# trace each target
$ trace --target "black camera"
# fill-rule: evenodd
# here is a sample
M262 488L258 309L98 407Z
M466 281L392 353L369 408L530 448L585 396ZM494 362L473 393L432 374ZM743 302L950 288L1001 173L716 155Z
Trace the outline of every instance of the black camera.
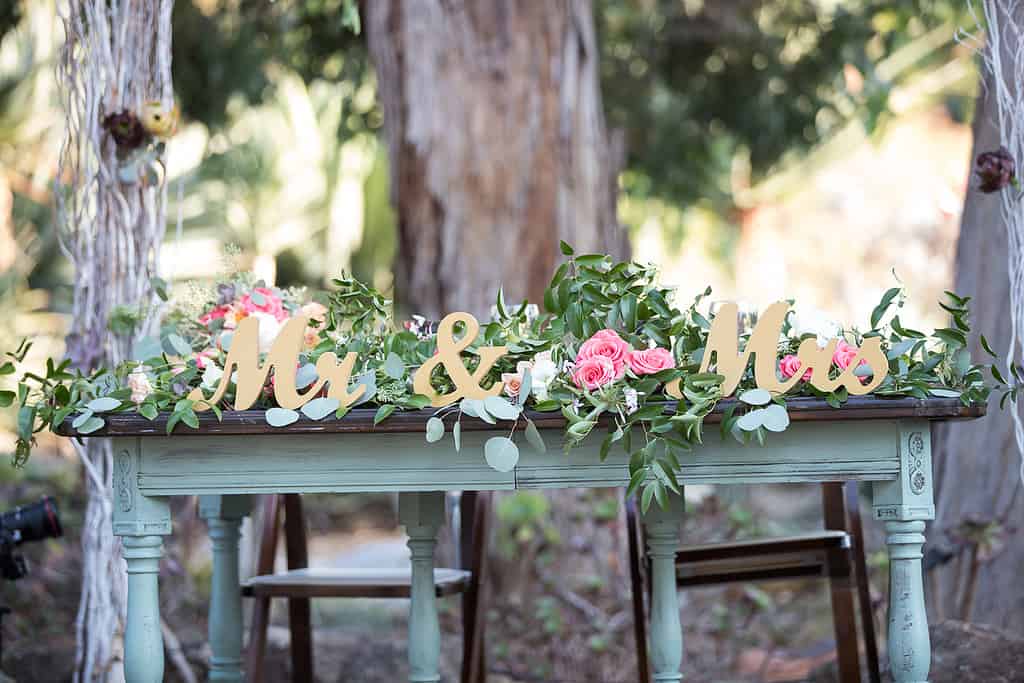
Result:
M59 520L56 502L52 497L46 496L36 503L16 508L10 511L0 514L0 577L9 580L16 580L25 576L28 572L24 558L14 552L15 548L24 543L59 537L64 533Z

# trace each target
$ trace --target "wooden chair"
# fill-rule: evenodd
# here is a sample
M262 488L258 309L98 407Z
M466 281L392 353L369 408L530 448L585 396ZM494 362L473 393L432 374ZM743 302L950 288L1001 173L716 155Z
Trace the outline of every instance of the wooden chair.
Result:
M411 585L409 570L371 570L313 569L308 567L307 537L301 499L298 494L266 495L263 506L263 529L256 576L242 584L242 595L256 599L245 663L249 683L262 683L264 679L262 662L265 656L271 597L288 599L292 677L296 683L313 683L313 669L310 598L409 598ZM462 595L462 617L464 633L461 683L482 683L485 679L485 661L483 644L485 613L482 586L486 568L486 552L491 502L491 492L465 492L461 495L459 551L463 567L456 569L435 569L436 596ZM274 564L282 514L288 571L274 574Z
M807 577L827 580L830 587L840 683L861 683L861 673L854 598L855 592L859 606L868 677L871 683L881 683L874 620L868 583L856 482L822 484L824 530L802 536L690 546L680 549L676 554L677 585L682 588L730 583ZM641 551L645 543L634 500L630 497L626 502L633 607L639 676L641 683L651 680L647 650L645 596L649 596L649 561Z

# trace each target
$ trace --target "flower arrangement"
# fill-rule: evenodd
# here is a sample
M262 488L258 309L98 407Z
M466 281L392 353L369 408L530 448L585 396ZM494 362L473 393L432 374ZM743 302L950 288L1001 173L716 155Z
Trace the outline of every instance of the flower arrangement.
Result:
M518 459L517 431L538 452L547 448L529 412L560 412L566 420L565 449L570 450L602 426L601 457L620 447L630 456L630 491L642 490L643 507L678 490L679 453L693 449L704 438L703 419L722 398L723 375L700 367L715 316L700 312L710 287L684 308L676 307L673 291L657 284L655 267L594 254L577 255L563 243L565 257L545 293L543 314L527 303L509 307L499 290L492 320L482 325L461 356L466 370L474 373L481 362L475 350L500 345L506 350L482 376L480 387L501 387L485 399L465 398L435 410L426 423L426 441L439 442L450 430L455 448L460 449L462 416L511 423L510 433L487 440L484 457L495 469L510 470ZM247 274L238 274L208 290L194 289L165 315L160 334L136 343L132 360L112 369L76 370L66 361L48 360L45 374L24 373L16 391L0 392L0 405L19 404L17 462L27 459L34 433L69 423L81 435L101 430L106 414L131 411L151 420L167 414L167 431L199 427L197 410L210 409L219 417L236 396L235 376L224 379L226 357L239 324L250 317L258 321L260 358L267 353L282 327L298 314L307 320L295 376L296 389L311 387L317 380L317 362L323 354L355 355L351 387L360 389L358 399L346 406L323 390L300 409L307 419L340 419L356 404L376 407L374 424L384 421L396 410L426 410L432 399L414 390L413 372L433 359L438 350L437 325L416 316L400 326L394 322L390 300L352 277L333 280L334 290L312 298L305 290L273 288ZM808 329L792 312L786 316L777 345L777 377L801 377L785 395L758 388L752 368L746 368L720 425L723 438L760 442L789 425L786 397L816 396L839 408L849 397L844 385L826 393L814 385L796 352L803 342L813 338L821 349L834 342L829 376L838 376L855 363L864 340L878 338L889 372L873 391L874 396L954 397L966 404L985 402L993 389L1003 391L1003 402L1016 398L1021 369L1013 368L1013 382L1006 382L995 367L974 364L967 350L968 300L947 292L951 326L927 335L902 325L898 312L906 297L900 287L885 293L865 327ZM286 425L300 418L299 412L275 403L274 371L269 373L254 405L272 426ZM430 367L430 387L444 394L457 388L444 366ZM24 342L0 368L0 374L13 374L30 346ZM852 372L865 384L873 372L862 360ZM198 400L224 381L227 390L216 400ZM750 339L751 330L740 331L740 348Z

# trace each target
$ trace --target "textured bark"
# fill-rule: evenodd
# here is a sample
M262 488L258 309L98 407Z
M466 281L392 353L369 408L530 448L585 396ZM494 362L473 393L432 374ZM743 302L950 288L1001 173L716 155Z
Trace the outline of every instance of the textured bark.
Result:
M1024 586L1019 579L1024 560L1024 545L1016 528L1024 517L1024 495L1020 494L1019 459L1009 412L999 410L997 397L990 402L988 417L970 422L950 423L937 429L936 476L937 518L930 539L939 546L950 545L949 532L966 519L1007 520L1011 536L1004 551L980 566L972 605L967 618L1024 634ZM1006 228L1001 217L998 198L971 189L966 199L956 257L956 292L973 297L971 351L975 359L987 358L979 343L979 333L984 334L1000 358L1005 358L1010 338L1009 293ZM970 591L970 551L963 551L956 559L934 570L931 616L960 617L963 600ZM972 161L978 153L999 147L993 88L985 87L979 98L974 125L974 147ZM969 185L974 188L978 182L972 178Z
M509 300L525 297L538 302L560 256L557 243L562 238L582 251L601 251L622 256L626 250L625 237L616 222L614 153L608 144L598 80L599 59L590 0L560 0L549 2L494 0L427 2L419 0L375 0L366 5L369 46L377 71L391 161L392 196L398 213L399 247L396 263L396 297L406 309L431 316L460 309L486 316L500 285Z

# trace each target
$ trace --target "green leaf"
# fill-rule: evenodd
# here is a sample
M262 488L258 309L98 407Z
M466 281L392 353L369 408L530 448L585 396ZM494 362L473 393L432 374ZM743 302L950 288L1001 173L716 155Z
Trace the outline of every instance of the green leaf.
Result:
M991 357L996 358L999 356L994 352L984 334L980 334L980 343L983 348Z
M485 442L485 459L492 468L500 472L508 472L513 470L519 459L519 449L510 438L502 436L496 436L489 439Z
M15 391L2 390L0 393L0 408L4 408L8 407L12 405L16 396Z
M89 434L97 431L105 426L105 421L96 415L92 416L77 428L78 434Z
M138 413L147 419L152 421L158 416L158 410L156 405L152 403L146 402L139 406Z
M655 488L656 484L652 482L647 484L644 488L641 497L641 512L645 514L648 512L653 497L655 492Z
M199 428L198 417L192 408L181 413L181 421L194 430Z
M547 448L545 443L538 429L532 420L527 419L527 424L525 428L525 436L527 441L533 449L542 454L546 452Z
M953 348L957 348L968 345L965 335L961 331L949 328L935 329L934 336Z
M431 399L425 395L419 394L415 394L403 400L403 405L409 408L416 409L421 409L425 408L431 404Z
M383 366L383 370L386 375L393 379L402 379L405 374L405 364L401 357L392 351L388 355Z
M571 425L567 430L567 433L574 437L577 440L581 440L588 435L596 423L595 421L581 420Z
M3 363L0 367L0 376L13 374L15 371L15 367L13 363L8 361Z
M561 253L567 256L571 256L575 253L573 249L568 243L561 239L560 244Z
M379 424L390 416L395 410L397 406L393 404L386 404L380 406L376 411L373 422L374 426Z
M168 301L168 285L166 281L158 277L151 277L150 283L154 291L161 300Z
M428 443L434 443L440 440L444 436L445 428L444 422L439 418L435 416L430 418L426 424L426 429L425 438Z
M872 330L876 328L890 306L893 300L900 292L900 288L893 287L889 289L883 296L879 304L873 311L871 315L871 322Z

